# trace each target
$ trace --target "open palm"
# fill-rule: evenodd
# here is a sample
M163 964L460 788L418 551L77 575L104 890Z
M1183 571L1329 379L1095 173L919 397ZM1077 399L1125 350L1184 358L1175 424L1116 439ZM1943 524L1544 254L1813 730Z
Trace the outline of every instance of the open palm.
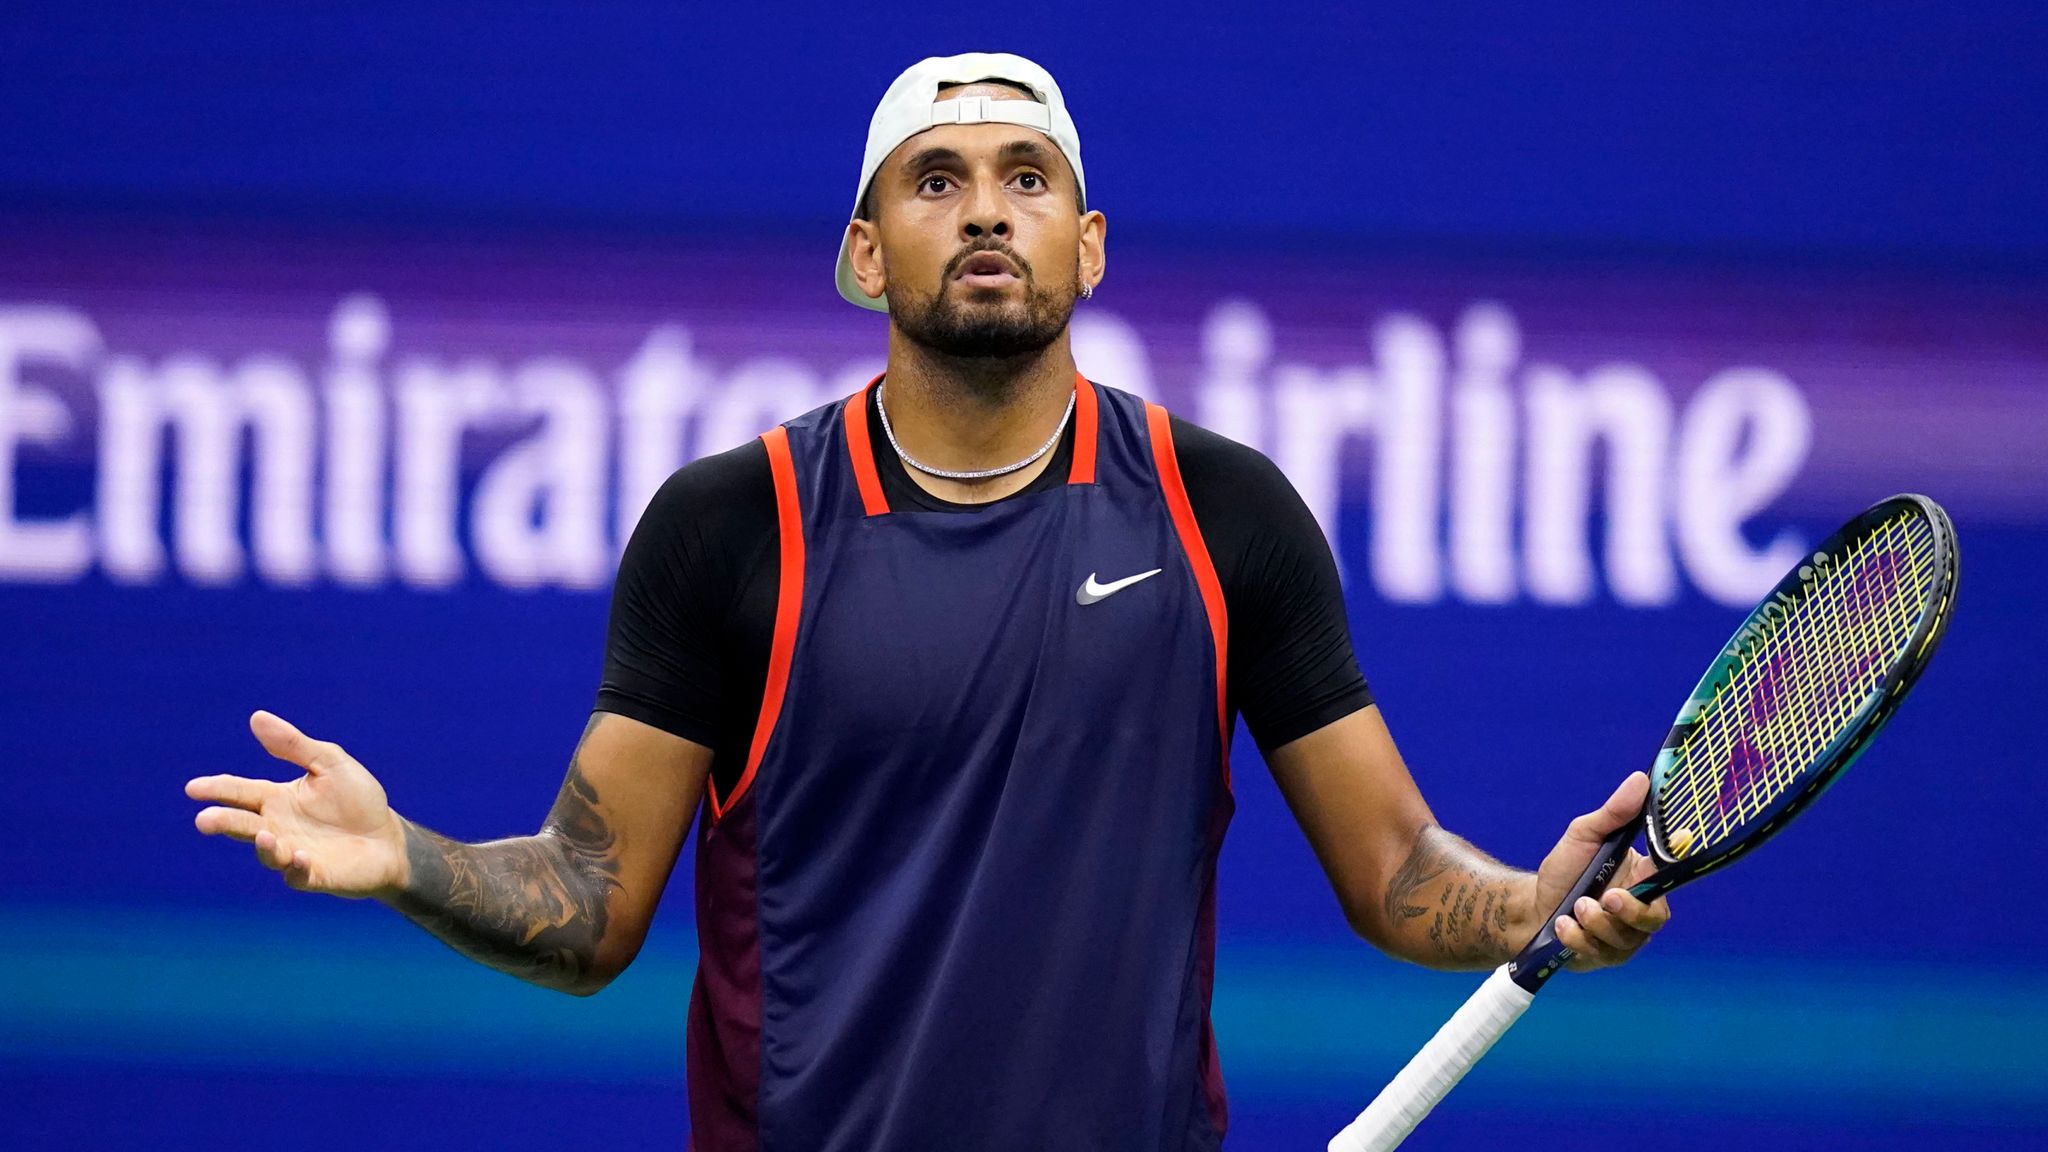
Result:
M195 815L195 827L205 835L221 835L254 845L259 861L282 874L290 887L356 898L383 894L402 886L406 874L403 824L390 807L383 788L371 773L335 743L313 740L276 715L260 710L250 717L251 732L271 755L305 769L304 775L287 783L228 775L201 776L186 783L188 797L212 804Z

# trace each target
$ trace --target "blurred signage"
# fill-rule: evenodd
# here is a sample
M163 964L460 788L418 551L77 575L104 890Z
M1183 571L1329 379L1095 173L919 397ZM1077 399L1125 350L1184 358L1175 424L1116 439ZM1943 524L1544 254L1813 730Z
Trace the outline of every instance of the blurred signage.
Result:
M113 344L90 311L53 303L0 306L0 579L65 583L98 569L119 583L147 585L176 574L191 583L445 587L474 574L504 587L599 587L652 489L685 460L723 449L864 382L878 365L763 355L720 364L699 354L687 323L658 325L614 361L545 350L512 359L403 346L404 317L376 293L354 293L332 306L319 350L231 345L227 328L154 356ZM1447 331L1414 313L1391 311L1373 321L1350 362L1296 363L1276 343L1269 309L1240 298L1209 307L1201 329L1202 364L1179 388L1160 389L1143 327L1104 309L1076 317L1077 354L1091 377L1167 397L1198 422L1268 452L1334 533L1341 503L1354 494L1369 504L1368 578L1391 601L1586 603L1603 585L1619 603L1649 606L1673 601L1683 581L1731 605L1754 599L1802 550L1788 531L1752 543L1744 526L1798 479L1810 448L1812 415L1796 381L1765 365L1725 365L1681 394L1649 367L1620 357L1583 372L1521 359L1517 316L1502 304L1472 303ZM90 503L33 516L12 500L12 484L37 451L91 459Z

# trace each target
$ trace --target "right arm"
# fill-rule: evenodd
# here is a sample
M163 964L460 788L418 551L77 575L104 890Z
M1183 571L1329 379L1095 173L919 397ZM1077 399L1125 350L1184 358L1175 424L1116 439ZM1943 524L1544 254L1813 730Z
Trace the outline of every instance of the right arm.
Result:
M775 598L776 502L765 449L756 441L679 469L655 494L630 540L616 578L598 705L577 746L551 811L536 834L470 845L444 837L393 812L377 779L336 744L311 739L272 713L255 713L250 728L268 752L305 770L290 784L221 775L190 781L187 795L213 804L195 818L200 832L252 842L259 859L293 887L382 900L463 955L523 979L574 994L594 993L636 956L703 791L714 757L741 762L765 671Z
M252 843L259 859L297 889L380 899L465 956L531 982L576 995L593 994L626 968L642 943L702 790L712 755L709 749L626 717L596 712L587 726L547 821L535 835L471 844L446 838L396 814L370 772L332 742L313 740L279 717L258 711L250 728L272 755L303 767L306 774L288 783L223 775L195 779L186 786L188 797L213 803L194 818L199 831Z
M586 728L549 815L538 834L478 844L457 842L401 817L405 847L403 880L383 900L466 957L537 984L580 995L593 994L626 968L641 946L702 789L711 751L628 718L597 712Z

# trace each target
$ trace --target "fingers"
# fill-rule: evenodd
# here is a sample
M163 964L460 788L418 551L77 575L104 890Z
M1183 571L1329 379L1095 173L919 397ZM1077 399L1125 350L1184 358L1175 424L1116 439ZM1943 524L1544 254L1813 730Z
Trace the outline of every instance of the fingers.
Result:
M1617 886L1605 892L1601 899L1601 907L1605 913L1620 923L1646 936L1662 928L1670 918L1668 899L1663 896L1647 904L1634 896L1625 887Z
M204 835L220 835L252 845L260 863L282 874L289 887L312 888L310 853L276 835L260 813L265 803L278 791L289 786L274 782L227 775L216 775L188 780L185 790L190 799L213 802L194 816L194 825ZM309 740L287 723L268 713L260 712L251 718L251 726L273 755L302 764L314 772L313 762L338 747ZM305 761L294 758L304 753Z
M1654 872L1654 865L1645 858L1633 853L1620 874L1626 878L1605 891L1597 901L1585 896L1575 902L1570 916L1559 917L1555 925L1558 939L1577 954L1572 966L1581 970L1624 963L1670 920L1668 900L1664 896L1647 903L1630 894L1627 887Z
M1644 854L1631 849L1623 865L1609 883L1610 888L1626 889L1651 877L1657 870L1654 861Z
M1590 936L1573 916L1559 916L1553 925L1558 939L1576 955L1569 967L1581 970L1588 968L1604 966L1617 962L1610 954L1611 947Z
M198 831L206 835L224 835L240 842L253 842L264 826L262 817L256 813L239 808L214 806L203 809L195 817L194 823Z
M267 868L281 873L287 885L296 889L311 888L311 859L308 851L295 845L267 829L256 829L248 840L254 846L258 860Z
M1645 773L1638 771L1627 776L1599 809L1575 818L1568 827L1568 833L1575 838L1596 843L1631 821L1641 813L1648 792L1648 779Z
M284 849L281 839L273 832L267 829L261 829L252 838L258 860L266 866L274 870L283 868L290 859L290 853Z
M263 804L280 785L273 782L226 775L216 775L191 779L184 788L188 798L254 811L260 810Z
M1619 827L1634 819L1641 813L1648 794L1649 782L1647 774L1641 771L1635 771L1626 776L1602 807L1602 813L1609 818L1610 829Z
M313 740L287 721L267 711L259 710L252 714L249 724L252 732L271 756L300 766L316 776L342 754L338 745L329 742Z
M310 854L306 851L266 829L255 832L252 841L259 861L272 870L282 872L287 883L294 887L307 887L310 870Z
M1648 940L1649 933L1628 923L1591 897L1582 897L1574 905L1574 916L1589 937L1617 952L1623 953L1632 952Z
M284 879L288 886L297 889L308 889L313 887L311 860L309 854L302 849L293 853L291 861L284 871Z
M1560 916L1554 926L1558 939L1576 954L1570 966L1577 970L1617 965L1629 958L1640 944L1630 945L1615 942L1606 936L1614 925L1610 917L1604 924L1599 918L1597 906L1587 897L1575 905L1573 916ZM1601 927L1597 931L1581 921L1589 921Z
M1601 897L1602 908L1628 925L1646 933L1653 933L1662 928L1670 918L1668 898L1660 896L1654 901L1646 903L1632 894L1630 888L1651 878L1658 870L1655 862L1648 857L1632 850L1625 866Z

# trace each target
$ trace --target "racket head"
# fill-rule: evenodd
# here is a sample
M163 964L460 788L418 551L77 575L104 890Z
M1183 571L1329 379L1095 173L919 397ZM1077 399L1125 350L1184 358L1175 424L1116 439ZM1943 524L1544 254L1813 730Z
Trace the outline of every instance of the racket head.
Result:
M1958 559L1952 523L1943 509L1925 495L1901 494L1875 504L1845 524L1792 569L1737 629L1683 706L1650 772L1645 838L1658 872L1635 891L1646 900L1724 866L1764 843L1841 776L1889 719L1928 663L1952 616Z

